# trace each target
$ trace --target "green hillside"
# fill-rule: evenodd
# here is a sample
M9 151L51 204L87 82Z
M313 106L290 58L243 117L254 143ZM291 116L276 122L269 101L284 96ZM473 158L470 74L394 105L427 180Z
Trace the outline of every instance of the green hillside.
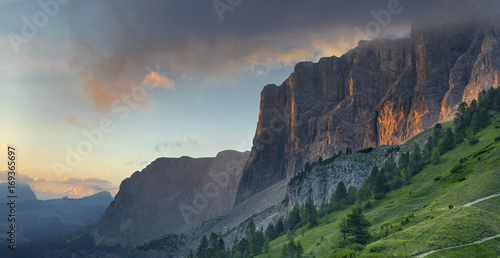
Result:
M467 203L500 192L500 114L493 116L491 125L477 133L478 143L471 145L467 140L459 144L452 150L442 155L438 163L426 165L422 171L412 177L410 183L387 193L383 199L378 200L370 199L371 207L364 209L365 216L371 223L369 229L371 236L369 243L355 255L381 257L386 255L395 256L413 256L430 250L470 243L492 236L500 234L500 196L488 199L466 207L461 206ZM334 249L342 239L339 224L349 211L350 207L334 212L319 219L319 225L308 229L304 226L293 233L285 234L270 242L270 252L257 257L280 257L284 246L292 237L295 243L301 242L304 257L326 257L337 251L337 253L352 253L356 251ZM481 243L439 251L427 257L463 257L463 253L469 253L473 256L499 255L499 238ZM432 133L432 129L422 133L406 143L402 149L410 149L406 146L416 143L423 144ZM462 164L455 173L449 172L459 164ZM452 127L452 122L443 125L444 129Z

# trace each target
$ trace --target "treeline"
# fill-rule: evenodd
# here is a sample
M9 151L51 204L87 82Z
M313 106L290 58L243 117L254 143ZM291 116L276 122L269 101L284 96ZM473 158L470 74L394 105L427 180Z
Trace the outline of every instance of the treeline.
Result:
M227 258L231 257L240 258L246 258L253 257L262 253L267 253L269 250L269 243L270 239L266 236L262 230L256 230L256 226L252 218L245 227L245 236L240 240L237 236L233 241L231 248L226 248L224 241L219 235L213 232L211 233L209 238L203 236L198 247L195 251L190 250L188 257L193 258L195 257L200 258Z
M487 91L481 92L478 97L478 101L474 100L468 106L466 102L463 102L458 106L454 121L454 127L456 134L457 143L463 142L466 138L471 145L477 143L478 138L474 136L478 131L486 127L491 123L490 118L490 111L495 111L500 112L500 89L491 88Z

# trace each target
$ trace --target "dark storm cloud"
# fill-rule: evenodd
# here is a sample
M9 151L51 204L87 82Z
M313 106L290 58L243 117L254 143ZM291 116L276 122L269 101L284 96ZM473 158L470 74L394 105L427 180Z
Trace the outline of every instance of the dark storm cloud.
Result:
M142 81L147 66L161 64L161 71L170 78L214 81L234 78L240 74L249 72L262 73L303 60L311 60L326 55L340 54L354 46L359 39L374 37L399 37L407 34L412 23L417 20L432 21L444 19L463 19L469 16L484 16L499 9L499 1L464 1L444 0L440 1L396 0L330 1L308 0L270 0L169 1L74 1L67 15L72 25L78 51L73 64L86 82L83 87L99 108L105 109L116 96L125 92L132 84ZM224 20L220 19L221 11L217 12L213 2L230 9L222 14ZM397 9L397 13L391 12L389 17L384 16L390 8ZM377 22L380 30L373 26Z

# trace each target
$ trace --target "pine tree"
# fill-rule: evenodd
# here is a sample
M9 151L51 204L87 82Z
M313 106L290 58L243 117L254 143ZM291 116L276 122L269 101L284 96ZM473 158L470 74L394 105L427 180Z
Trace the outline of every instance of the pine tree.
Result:
M262 253L267 254L269 252L270 248L269 244L270 240L268 237L266 237L264 243L262 247Z
M497 88L495 92L494 101L492 102L494 102L493 106L494 110L499 111L500 113L500 90Z
M278 237L283 233L285 229L283 219L280 217L277 222L275 228L275 236Z
M271 240L274 240L277 236L276 237L276 232L275 228L273 224L268 224L270 225L266 228L266 232L265 233L267 237Z
M410 164L409 169L410 167L410 172L414 175L420 172L422 168L422 159L421 152L420 148L418 144L415 144L412 153L411 152Z
M349 186L347 193L347 199L346 203L350 205L350 204L354 204L356 200L356 196L357 190L352 184L351 186Z
M303 253L303 248L300 242L300 240L297 244L297 249L296 247L297 251L296 249L297 258L301 258Z
M455 136L450 128L448 128L445 133L438 146L441 155L455 148L456 144L456 141Z
M433 135L433 139L435 144L437 145L437 144L441 138L444 134L444 132L441 124L439 123L438 123L434 126Z
M285 257L290 257L288 244L285 243L282 248L281 254L280 257L287 258Z
M333 200L332 200L334 207L339 208L340 208L345 204L347 197L347 193L345 185L342 181L338 183L338 184L334 194Z
M218 249L219 239L218 235L216 233L212 232L211 233L209 239L209 247L207 252L207 256L209 257L213 257Z
M399 158L399 163L398 165L400 169L404 168L408 168L409 162L410 160L410 156L409 152L403 152L401 155L400 160Z
M391 155L387 161L382 165L381 169L381 173L384 177L384 179L386 183L386 188L387 186L386 192L392 189L396 189L400 187L402 183L401 180L401 176L399 170L394 161L394 159L392 155Z
M287 220L287 225L288 229L293 230L295 229L296 225L297 225L301 222L299 206L297 205L295 205L292 209Z
M245 232L245 234L246 238L250 239L253 234L255 233L256 229L256 227L253 219L252 217L247 225Z
M375 179L378 175L379 174L379 170L377 166L374 166L372 169L371 173L367 180L368 184L370 190L373 190L375 187Z
M467 112L468 106L467 102L462 102L462 104L461 102L457 108L457 116L461 116L465 114Z
M236 252L238 252L239 245L240 241L237 235L236 236L233 240L231 252L233 256L234 256Z
M223 239L219 237L217 248L218 251L223 250L227 249L226 248L225 243Z
M474 113L472 117L472 118L470 126L471 129L474 134L478 132L481 127L481 122L480 117L478 113Z
M243 255L246 251L248 253L249 242L248 241L246 238L242 238L239 243L238 246L238 251L242 253Z
M365 184L361 187L359 189L356 193L356 201L360 204L364 201L369 199L371 196L371 192L368 183L368 181L365 181Z
M486 108L481 108L478 115L479 116L480 124L480 128L485 128L490 125L491 121L487 110Z
M249 250L251 254L255 256L256 255L260 254L265 241L265 236L263 232L259 230L259 231L254 232L254 233L251 237L249 243Z
M201 240L196 253L196 257L203 258L208 257L209 251L208 252L209 247L209 243L207 238L204 234Z
M311 226L313 226L317 224L317 219L318 215L316 207L311 197L312 196L309 196L304 206L304 217L305 223L310 223Z
M431 159L431 160L433 164L438 164L440 159L440 151L438 147L436 147L433 152Z
M362 208L359 205L355 205L351 210L346 216L345 220L341 224L341 230L340 228L341 233L345 236L344 238L350 242L353 243L365 244L370 236L368 229L370 225L369 221L364 216Z
M402 169L401 170L401 175L404 182L408 184L411 180L411 173L409 169L408 168L404 168Z
M378 173L374 180L373 189L372 188L373 198L377 199L381 199L385 196L386 190L386 185L383 174L382 173Z

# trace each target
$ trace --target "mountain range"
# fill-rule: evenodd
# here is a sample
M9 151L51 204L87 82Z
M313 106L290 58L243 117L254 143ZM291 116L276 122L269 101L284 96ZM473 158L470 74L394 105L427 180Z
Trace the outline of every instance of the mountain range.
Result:
M47 237L69 232L81 230L96 224L113 199L110 193L106 191L100 192L93 195L82 198L76 199L66 197L58 199L42 200L38 200L28 184L18 183L16 186L16 221L17 231L16 236L18 243L34 241ZM1 205L0 210L1 214L9 214L9 205ZM0 221L0 227L5 228L9 228L10 223L6 219ZM0 183L0 189L7 189L8 183ZM4 197L4 203L8 203L7 198ZM5 239L0 239L3 244Z
M186 243L186 247L194 247L201 236L213 231L223 233L225 241L243 236L246 224L251 217L259 228L264 228L281 216L285 217L295 204L303 204L310 195L317 206L328 203L339 182L359 188L375 166L380 166L392 150L390 145L402 144L438 123L451 121L459 103L472 101L481 91L498 86L498 75L500 71L500 25L492 22L465 21L457 23L433 24L415 24L409 38L360 41L357 46L340 57L322 57L317 63L307 62L298 63L293 72L281 85L269 84L262 89L258 122L251 152L223 151L212 158L160 158L122 182L118 193L96 225L74 239L91 237L94 247L120 246L124 248L133 248L170 234L185 234L191 243ZM313 163L320 164L298 183L289 180ZM348 157L340 155L354 151L359 153ZM176 254L185 254L185 249Z

